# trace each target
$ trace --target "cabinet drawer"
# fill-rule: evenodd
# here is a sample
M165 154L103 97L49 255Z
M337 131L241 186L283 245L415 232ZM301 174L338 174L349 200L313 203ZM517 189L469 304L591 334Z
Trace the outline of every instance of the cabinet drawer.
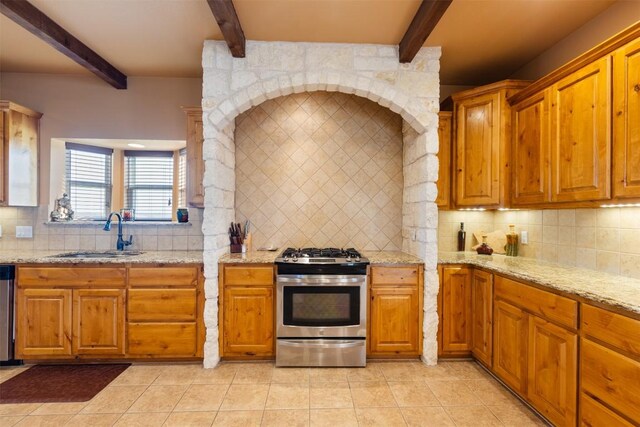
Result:
M609 409L590 397L589 395L582 393L580 397L580 410L581 414L580 419L580 427L587 427L616 426L623 427L632 427L633 425L622 418L614 412Z
M496 298L500 298L520 307L532 313L574 329L577 329L577 313L578 303L570 299L523 284L519 282L496 275L494 291Z
M414 285L418 284L418 267L371 267L371 281L373 285L386 285L409 284Z
M640 362L633 360L600 345L582 338L581 357L581 388L585 391L636 422L640 422Z
M18 286L23 287L35 287L39 286L52 287L97 286L124 287L126 280L126 269L122 268L109 268L69 266L71 267L19 267L17 275Z
M584 304L581 307L581 329L583 333L633 354L640 356L640 321L595 307Z
M128 323L128 355L169 356L195 356L197 351L197 328L195 323L191 322L187 323Z
M274 282L274 274L273 267L268 266L262 267L227 266L224 266L224 285L272 285Z
M130 289L128 295L128 321L158 321L173 322L196 321L196 308L197 302L196 289Z
M171 267L153 268L141 267L139 268L131 268L129 271L129 285L134 286L197 286L199 268L195 267Z

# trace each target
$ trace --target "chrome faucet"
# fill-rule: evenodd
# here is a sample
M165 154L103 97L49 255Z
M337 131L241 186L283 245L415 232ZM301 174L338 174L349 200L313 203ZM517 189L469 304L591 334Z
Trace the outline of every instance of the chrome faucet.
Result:
M122 222L122 218L120 214L116 212L111 212L109 215L107 220L103 228L104 231L111 231L111 219L114 214L118 219L118 237L116 245L118 251L123 251L126 246L132 245L133 241L133 237L131 234L128 241L123 239Z

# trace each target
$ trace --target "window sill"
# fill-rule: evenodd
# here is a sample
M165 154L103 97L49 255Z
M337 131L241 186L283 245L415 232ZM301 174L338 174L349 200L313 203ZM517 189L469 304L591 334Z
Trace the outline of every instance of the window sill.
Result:
M191 222L184 223L168 221L126 221L122 222L123 226L145 227L146 226L176 227L188 227L193 226ZM107 220L100 221L84 220L71 220L73 221L55 222L49 221L44 223L44 225L56 227L73 226L103 226ZM117 226L117 220L112 220L112 226Z

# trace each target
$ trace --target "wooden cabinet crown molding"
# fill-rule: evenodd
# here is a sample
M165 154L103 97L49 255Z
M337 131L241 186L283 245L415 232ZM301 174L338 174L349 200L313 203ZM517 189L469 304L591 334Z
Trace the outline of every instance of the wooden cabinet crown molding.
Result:
M31 109L7 100L0 100L0 110L4 111L9 110L13 110L25 115L39 119L41 118L43 114L39 112L35 111Z
M640 20L638 22L610 38L581 55L536 81L532 83L529 87L509 97L508 101L512 106L528 98L536 93L574 73L589 64L640 37Z

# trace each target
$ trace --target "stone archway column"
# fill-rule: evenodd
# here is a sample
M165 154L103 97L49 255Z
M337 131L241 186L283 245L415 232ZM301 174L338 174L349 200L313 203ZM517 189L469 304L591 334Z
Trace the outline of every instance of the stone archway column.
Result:
M203 109L205 177L205 208L203 220L205 283L205 316L206 336L204 365L211 368L219 362L218 287L218 259L229 250L227 232L230 223L235 219L235 173L234 120L241 113L266 100L293 93L322 90L344 92L369 99L401 115L405 121L403 158L404 166L403 213L403 250L425 259L424 328L423 360L430 365L437 362L437 321L436 304L438 288L437 263L437 209L435 204L438 169L437 153L438 149L439 73L440 48L422 48L411 64L399 64L397 46L345 44L272 42L247 41L246 58L232 58L224 42L206 40L203 51Z

